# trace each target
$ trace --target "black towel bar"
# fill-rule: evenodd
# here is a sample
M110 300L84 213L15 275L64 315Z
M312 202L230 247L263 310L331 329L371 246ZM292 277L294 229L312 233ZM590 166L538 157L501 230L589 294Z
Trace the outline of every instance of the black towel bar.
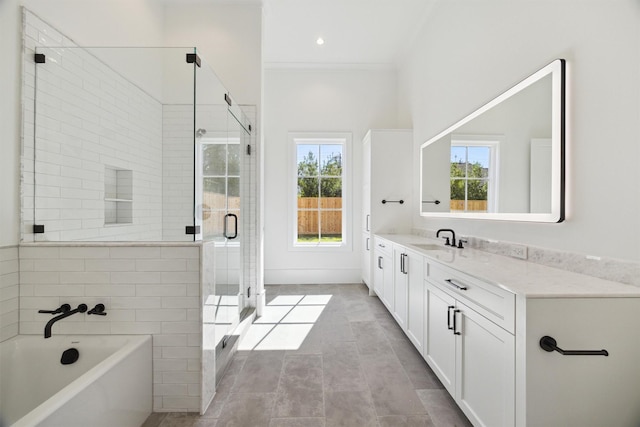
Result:
M563 355L595 355L608 356L609 354L607 350L564 350L558 347L555 339L549 336L543 336L540 340L539 344L542 349L548 352L556 351Z

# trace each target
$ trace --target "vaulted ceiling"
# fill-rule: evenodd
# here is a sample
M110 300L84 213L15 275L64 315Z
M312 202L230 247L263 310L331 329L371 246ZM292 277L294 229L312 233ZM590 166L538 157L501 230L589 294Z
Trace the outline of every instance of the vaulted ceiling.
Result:
M264 34L263 57L266 66L324 66L361 64L374 65L385 65L394 64L413 40L426 19L426 17L436 0L264 0ZM315 41L321 36L325 43L319 46Z

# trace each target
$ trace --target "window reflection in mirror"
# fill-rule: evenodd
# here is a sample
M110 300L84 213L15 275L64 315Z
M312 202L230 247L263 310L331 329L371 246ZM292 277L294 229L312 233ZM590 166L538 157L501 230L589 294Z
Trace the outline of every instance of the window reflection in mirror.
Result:
M527 221L561 222L564 215L564 62L558 59L422 145L421 150L421 215Z

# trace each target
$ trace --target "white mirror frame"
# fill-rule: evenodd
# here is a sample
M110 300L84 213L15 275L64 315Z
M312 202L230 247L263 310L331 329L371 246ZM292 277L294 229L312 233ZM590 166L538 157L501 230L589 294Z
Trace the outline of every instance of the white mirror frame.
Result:
M478 219L535 222L547 222L558 223L563 221L565 216L565 95L566 63L565 59L557 59L475 111L427 141L420 146L420 201L423 196L423 157L422 152L425 147L439 140L517 93L537 81L550 74L552 78L552 175L551 213L499 213L443 212L422 212L422 203L418 203L421 216L428 217Z

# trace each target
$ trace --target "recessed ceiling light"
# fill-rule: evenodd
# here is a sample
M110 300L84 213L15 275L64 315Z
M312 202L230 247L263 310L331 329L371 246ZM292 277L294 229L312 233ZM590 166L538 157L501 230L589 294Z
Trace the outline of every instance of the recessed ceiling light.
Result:
M317 45L323 45L324 43L324 39L322 37L318 37L316 41Z

